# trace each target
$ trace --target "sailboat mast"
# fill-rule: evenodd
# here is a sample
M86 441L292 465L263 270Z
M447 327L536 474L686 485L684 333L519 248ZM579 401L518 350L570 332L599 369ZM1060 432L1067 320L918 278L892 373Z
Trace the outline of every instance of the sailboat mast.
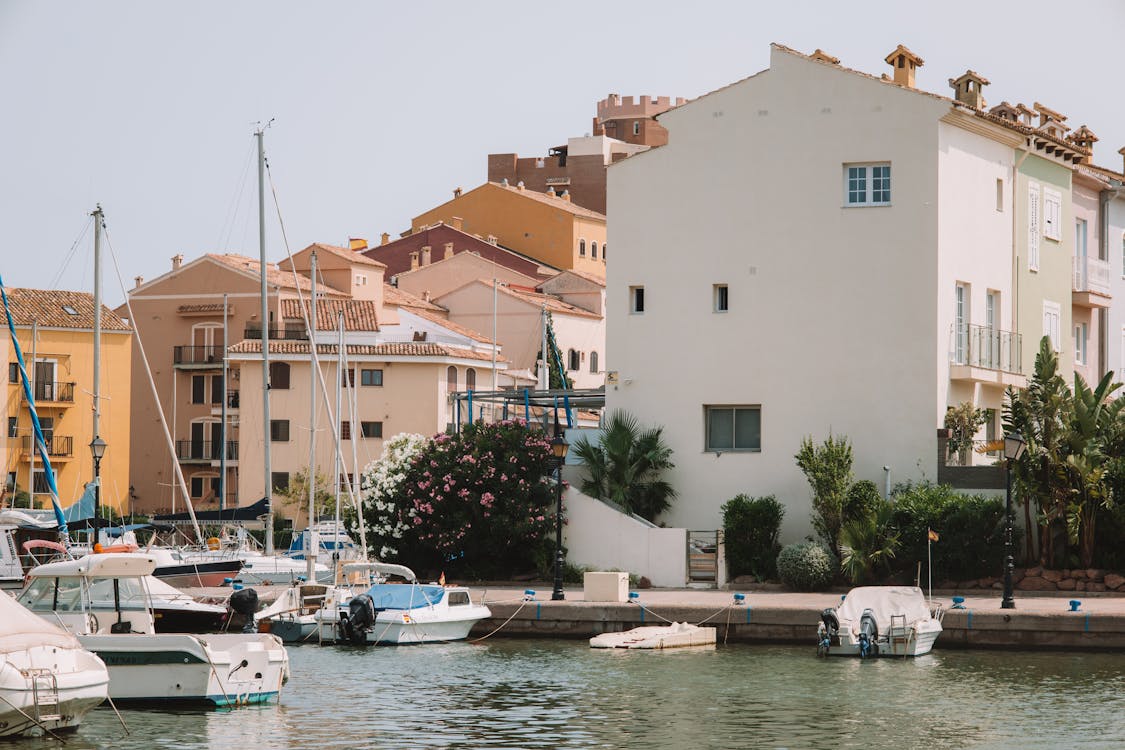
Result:
M344 369L344 321L343 314L341 311L338 315L338 346L337 371L339 375L337 379L335 409L336 418L335 465L335 505L333 547L333 564L334 582L338 582L340 550L339 546L340 532L340 508L342 459L341 452L342 428L342 411L341 396L344 382L348 382L347 373ZM359 434L350 436L353 444L358 440ZM356 424L351 421L350 428L355 431Z
M220 432L221 441L220 468L220 495L218 504L220 515L225 508L225 503L227 487L227 433L228 419L227 412L229 391L228 386L228 362L227 358L228 336L228 295L224 292L223 299L223 360L221 422L222 426Z
M32 431L30 448L28 452L29 456L29 509L34 508L36 451L34 430ZM37 317L32 321L31 364L31 376L33 393L38 397L35 385L37 381ZM13 494L13 508L15 507Z
M96 204L94 215L94 255L93 304L94 308L93 365L93 431L93 441L100 441L100 390L101 368L101 270L100 266L101 246L101 234L103 214L100 204ZM100 541L101 535L99 526L100 520L100 478L97 465L101 459L95 458L95 486L93 524L93 539L95 543Z
M261 337L262 363L263 434L264 444L264 495L267 500L267 507L265 537L265 553L272 556L274 550L274 514L272 504L271 429L269 398L269 309L267 292L264 189L265 165L263 136L264 132L260 126L255 134L257 140L258 154L259 241L260 249Z
M543 366L542 366L538 375L538 386L540 390L548 390L550 387L550 378L549 374L550 368L548 357L547 326L546 309L545 300L542 305L541 314L542 347L541 352Z
M310 376L310 411L309 462L307 472L308 498L308 523L305 536L305 556L307 564L307 579L310 583L315 582L315 570L318 540L314 539L316 470L316 436L317 382L318 368L316 347L317 315L317 255L314 249L310 256L310 264L311 287L309 308Z

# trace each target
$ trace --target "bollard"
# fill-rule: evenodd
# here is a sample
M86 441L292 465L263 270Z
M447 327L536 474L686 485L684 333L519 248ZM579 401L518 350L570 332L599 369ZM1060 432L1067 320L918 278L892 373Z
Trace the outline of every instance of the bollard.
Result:
M1069 600L1069 607L1070 607L1069 611L1074 612L1078 612L1081 605L1081 600Z
M639 594L636 592L631 591L628 593L628 597L631 602L636 600L639 598Z
M525 589L524 594L524 601L533 601L536 594L536 591L532 589Z
M746 597L743 593L734 593L733 598L733 602L735 606L744 605Z
M952 609L965 609L964 603L965 599L963 596L952 596L952 603L953 601Z

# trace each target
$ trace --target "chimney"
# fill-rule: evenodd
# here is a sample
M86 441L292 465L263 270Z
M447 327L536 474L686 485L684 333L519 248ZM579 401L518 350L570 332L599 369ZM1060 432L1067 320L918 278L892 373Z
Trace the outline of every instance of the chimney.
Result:
M498 244L498 237L494 235L489 234L486 239L489 244L494 246Z
M183 254L177 254L171 257L172 265L172 270L177 270L181 268L183 259L184 258Z
M949 79L949 84L955 91L955 98L958 102L982 111L986 105L983 95L983 86L989 85L989 81L970 69L956 79Z
M503 178L501 182L501 186L506 187L510 186L508 180L505 176L505 178Z
M557 196L556 195L556 192L553 186L549 186L547 190L547 194L553 197Z
M1039 102L1035 102L1034 106L1038 113L1040 119L1038 128L1045 131L1051 135L1057 137L1062 138L1070 128L1064 124L1067 119L1065 115L1046 107Z
M915 78L916 68L923 65L924 61L907 48L901 44L885 58L885 62L893 67L893 83L910 88L915 88Z
M517 189L521 191L524 190L524 183L522 180L517 183Z
M454 188L453 193L454 198L458 198L461 196L462 192L462 188L461 187L458 187Z
M462 217L452 216L450 226L454 229L459 231L463 231L463 221Z
M840 59L827 53L821 49L817 48L811 56L812 59L828 63L834 65L840 65Z
M381 245L384 246L390 243L390 237L389 233L384 232L381 236Z
M443 259L448 259L454 256L454 242L448 242L444 244L444 252Z
M431 262L431 246L426 245L421 248L421 266L428 266Z
M1099 139L1086 125L1082 125L1070 135L1070 140L1081 148L1092 152L1094 145Z
M351 251L360 252L367 249L368 246L366 238L349 238L349 245Z
M431 301L431 292L427 289L428 290L424 290L422 297L424 301L429 302Z
M565 189L559 197L563 200L568 202L572 201L568 189Z
M419 266L419 255L418 251L412 251L410 254L411 270L416 270Z
M144 277L142 276L136 276L135 279L135 288L140 286L143 285L144 281Z

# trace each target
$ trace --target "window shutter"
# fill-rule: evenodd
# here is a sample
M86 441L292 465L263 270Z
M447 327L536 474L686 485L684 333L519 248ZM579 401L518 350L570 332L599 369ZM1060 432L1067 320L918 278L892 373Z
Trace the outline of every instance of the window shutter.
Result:
M1029 270L1038 270L1039 266L1040 218L1040 191L1038 183L1030 183L1028 187L1028 256L1027 261Z

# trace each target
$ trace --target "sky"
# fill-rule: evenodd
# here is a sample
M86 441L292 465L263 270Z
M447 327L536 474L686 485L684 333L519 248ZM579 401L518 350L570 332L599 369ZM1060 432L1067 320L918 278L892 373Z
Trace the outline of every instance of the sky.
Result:
M449 199L455 186L470 189L485 181L489 152L538 156L569 138L589 133L596 102L609 94L695 97L766 68L772 41L809 53L819 47L840 58L843 65L878 75L890 71L883 58L901 42L926 61L918 73L919 88L949 95L948 80L971 68L990 80L987 102L1040 102L1099 135L1094 161L1121 170L1125 132L1120 41L1125 33L1125 1L1098 0L1068 5L1055 2L749 2L491 2L237 2L0 0L0 272L6 285L88 291L93 285L91 211L101 203L109 232L102 293L112 306L125 298L112 266L115 257L126 285L170 271L170 256L226 251L258 256L254 128L273 119L264 139L278 205L268 204L268 258L285 258L281 223L293 253L315 241L345 245L348 238L401 233L415 216Z

